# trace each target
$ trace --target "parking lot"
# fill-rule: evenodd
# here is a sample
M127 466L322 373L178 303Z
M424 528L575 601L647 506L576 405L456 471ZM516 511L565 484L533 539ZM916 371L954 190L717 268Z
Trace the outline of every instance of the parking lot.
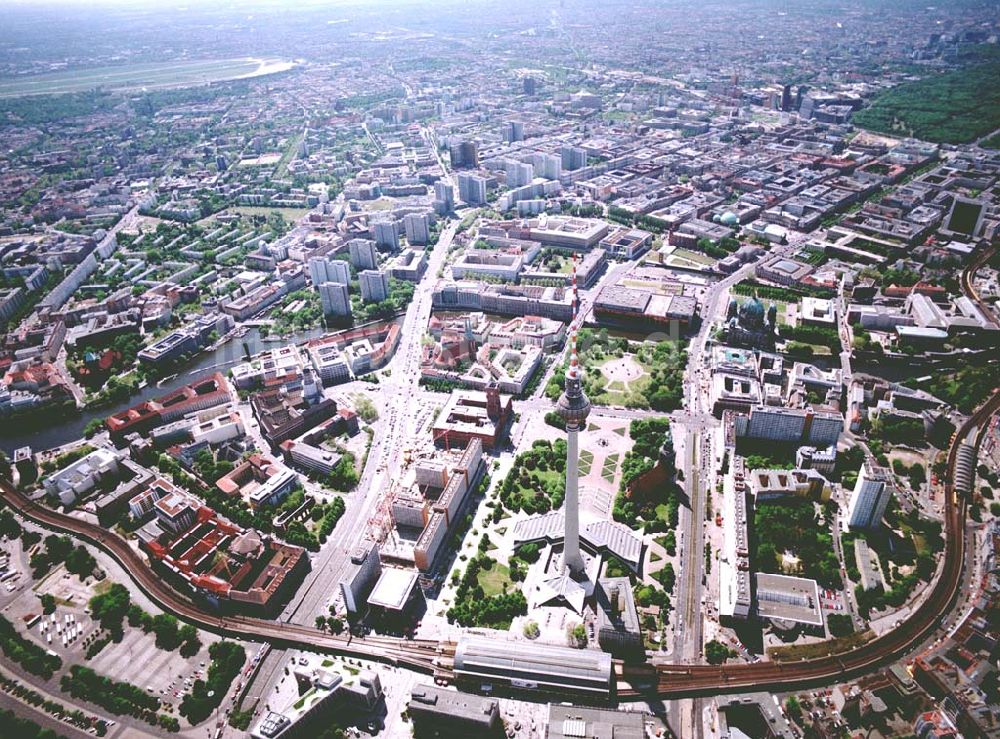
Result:
M97 636L99 629L82 611L57 607L54 613L42 617L30 630L31 636L45 648L69 660L80 660L87 647Z
M26 582L30 582L30 577L27 568L27 558L23 552L21 542L18 538L14 540L5 542L4 548L0 548L0 586L0 603L6 603L14 599L16 592L24 588Z
M69 574L61 565L55 567L32 587L31 574L27 567L20 576L10 581L21 587L4 609L4 615L13 623L26 630L25 636L63 658L67 662L83 662L87 647L98 638L100 630L85 611L87 603L94 593L95 581L91 577L82 583L77 576ZM43 615L41 601L42 595L52 595L56 605L53 613ZM36 621L31 620L32 616L41 618Z
M189 658L181 657L178 650L168 651L157 648L153 633L145 634L141 628L125 625L123 641L108 643L90 659L86 658L88 647L107 636L98 623L90 618L88 605L90 598L104 587L103 582L87 578L84 582L58 565L31 589L30 572L12 581L19 584L24 581L25 585L3 610L5 616L28 638L63 658L65 664L82 664L105 676L144 688L168 704L177 706L196 679L204 679L209 660L208 647L219 638L205 632L198 632L202 646L197 654ZM54 613L42 615L41 598L44 594L52 595L56 603ZM42 617L31 622L31 616Z
M189 658L181 657L178 651L165 651L156 647L154 634L144 634L141 629L126 627L125 636L119 644L111 643L86 664L97 672L143 688L161 698L162 702L179 706L184 694L189 691L195 680L204 678L210 659L207 647L219 639L215 636L204 632L199 632L202 647L199 653Z
M819 589L821 608L828 611L841 612L845 610L843 598L843 594L838 591Z

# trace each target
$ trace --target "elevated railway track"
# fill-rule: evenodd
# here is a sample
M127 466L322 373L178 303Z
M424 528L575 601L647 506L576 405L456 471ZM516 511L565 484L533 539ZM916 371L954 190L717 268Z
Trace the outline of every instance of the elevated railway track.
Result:
M870 672L906 655L939 628L951 609L961 586L966 551L965 530L966 501L955 492L954 477L959 446L976 428L982 429L990 417L1000 409L1000 389L955 432L948 450L945 480L945 546L943 566L927 597L900 626L855 649L838 655L794 662L714 665L664 664L622 667L617 699L625 701L652 698L675 698L776 689L804 688L844 680ZM305 625L210 612L165 583L150 567L146 560L121 537L92 523L48 509L24 495L5 480L0 480L0 497L19 514L52 531L69 534L90 543L114 558L129 574L143 592L165 610L197 626L222 635L275 645L377 660L438 677L449 677L454 643L375 636L330 635Z
M52 510L30 499L5 480L0 480L0 494L5 502L26 518L53 532L70 534L97 547L114 558L129 574L137 586L164 610L199 627L225 636L269 643L276 646L299 647L332 653L371 658L429 674L435 672L438 652L442 645L439 641L417 640L370 635L363 637L325 633L305 625L213 612L205 609L164 582L150 567L143 557L118 535L94 524Z
M854 649L837 655L795 662L763 662L713 666L657 665L654 684L648 667L634 675L637 686L620 689L617 694L620 700L638 699L652 694L663 699L765 689L791 689L850 679L880 668L902 657L919 645L939 627L950 611L963 584L962 578L966 551L965 528L966 502L956 491L954 481L959 445L978 428L974 443L981 444L987 422L1000 408L1000 389L954 433L948 450L945 480L945 546L943 566L927 598L896 628Z

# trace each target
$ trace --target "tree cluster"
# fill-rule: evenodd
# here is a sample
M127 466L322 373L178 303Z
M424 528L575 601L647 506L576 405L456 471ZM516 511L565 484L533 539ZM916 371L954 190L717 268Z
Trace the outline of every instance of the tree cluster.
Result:
M617 495L614 502L613 513L614 520L624 523L634 529L643 526L649 531L666 531L677 526L680 504L679 491L676 484L668 484L662 492L662 497L658 499L650 497L640 498L632 493L632 485L637 479L651 470L660 458L660 449L672 443L669 427L669 420L664 418L634 419L630 424L629 433L633 446L622 459L622 474ZM657 508L661 504L667 506L665 519L658 514ZM674 474L676 469L668 469L668 475Z
M113 583L108 590L92 597L89 602L92 618L99 623L103 629L111 633L119 641L123 633L123 622L126 616L130 611L131 601L129 591L122 585L118 583Z
M180 713L188 719L190 723L197 724L206 719L221 702L227 693L233 681L238 674L246 659L245 649L237 643L224 641L212 644L209 648L211 660L205 680L196 680L190 692L184 698L180 707Z
M38 724L25 718L21 718L11 710L0 710L0 723L5 727L5 731L9 731L11 737L17 737L20 739L57 739L58 735L52 729L40 727Z
M116 715L129 715L172 732L179 731L178 719L165 715L156 714L161 704L159 699L136 685L113 680L81 665L72 665L68 674L63 675L60 681L61 689L75 698L90 702Z
M447 613L448 622L468 627L506 628L514 617L527 614L527 601L520 589L487 597L478 581L479 571L492 568L495 562L485 554L481 553L470 560L456 591L455 601Z
M721 664L731 657L736 656L736 652L715 639L705 643L705 654L707 661L711 664L716 665Z
M49 535L45 539L44 549L37 552L30 558L30 565L33 571L33 575L36 579L60 563L64 564L67 571L78 576L82 579L91 575L96 567L96 561L82 545L74 547L71 539L66 536Z
M754 518L754 538L756 545L756 553L753 560L762 572L783 572L784 568L778 559L783 552L792 552L799 560L799 568L803 576L815 579L825 588L836 588L841 585L840 564L833 547L832 537L827 527L822 525L810 500L790 503L762 503L756 507Z
M0 615L0 649L7 658L18 664L29 673L37 675L47 679L62 666L62 660L57 656L51 655L39 645L20 636L11 623L4 617Z
M523 510L528 513L544 513L560 507L565 493L565 480L566 440L558 439L554 442L542 439L534 442L531 449L518 455L510 471L500 487L500 500L504 507L514 512Z
M921 80L900 85L879 95L870 107L853 115L855 124L864 128L895 135L901 133L931 142L966 143L1000 128L1000 94L996 89L995 80L1000 78L1000 63L996 61L964 69L929 76Z

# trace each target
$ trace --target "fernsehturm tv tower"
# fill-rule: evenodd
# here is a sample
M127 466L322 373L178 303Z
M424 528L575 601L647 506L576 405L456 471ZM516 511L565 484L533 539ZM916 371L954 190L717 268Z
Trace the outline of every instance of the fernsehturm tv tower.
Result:
M570 366L566 373L564 391L557 404L557 412L566 421L567 441L566 480L564 505L565 521L564 566L575 579L584 575L584 563L580 552L579 529L579 510L578 433L589 415L591 404L582 387L582 375L577 350L577 313L579 304L576 277L576 261L574 256L572 275L573 314L570 337Z

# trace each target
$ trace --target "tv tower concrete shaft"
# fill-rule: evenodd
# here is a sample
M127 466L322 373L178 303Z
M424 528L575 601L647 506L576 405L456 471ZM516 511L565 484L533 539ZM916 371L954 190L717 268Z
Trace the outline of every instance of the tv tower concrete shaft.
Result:
M571 325L570 365L566 375L564 391L557 404L557 412L566 421L567 441L567 451L564 508L565 523L564 550L564 564L572 576L577 577L584 575L584 564L580 550L579 535L579 460L578 439L579 431L584 427L591 408L591 404L582 387L582 377L577 348L577 322L578 297L576 279L576 262L574 257L572 277L573 305L573 321Z

